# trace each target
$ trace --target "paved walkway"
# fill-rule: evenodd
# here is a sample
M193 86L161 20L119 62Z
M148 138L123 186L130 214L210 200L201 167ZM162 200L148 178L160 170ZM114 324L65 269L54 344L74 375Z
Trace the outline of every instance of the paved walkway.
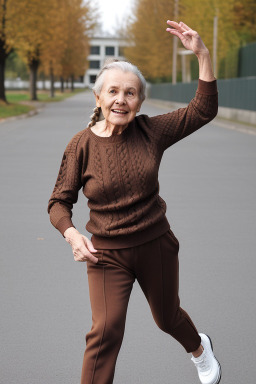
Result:
M27 119L0 123L1 185L0 207L2 220L0 225L1 249L0 282L1 300L0 332L1 336L0 361L0 384L78 384L85 344L84 337L90 327L91 319L85 263L74 263L70 247L50 224L46 211L47 203L54 185L64 149L71 137L86 125L94 104L90 93L83 93L61 102L48 105L37 115ZM255 171L256 161L256 136L218 127L214 122L165 151L160 170L160 195L167 201L167 216L180 243L180 293L182 306L189 312L199 330L211 334L216 354L223 367L223 384L253 384L256 376L255 357L255 297L256 239L255 232L256 212L255 207L256 185ZM176 341L161 332L155 325L144 297L137 284L135 284L128 311L126 331L116 370L115 384L177 384L198 383L197 375L187 355ZM82 232L89 215L86 201L81 192L79 201L74 210L74 221L78 229ZM165 110L146 102L142 112L153 115L165 112Z

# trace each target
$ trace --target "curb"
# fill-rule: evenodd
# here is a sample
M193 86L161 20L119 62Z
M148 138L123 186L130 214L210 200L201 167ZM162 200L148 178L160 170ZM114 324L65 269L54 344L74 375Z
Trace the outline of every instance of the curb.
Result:
M224 128L238 131L247 134L256 135L256 125L252 125L250 124L232 120L220 117L217 115L214 120L210 121L213 123L218 126ZM157 99L151 99L149 98L145 100L148 102L148 103L161 108L165 109L169 109L170 113L171 112L179 108L182 108L187 106L187 104L184 104L174 103L170 101L161 100Z
M37 109L35 106L35 108L24 114L22 114L5 118L0 118L0 124L5 122L8 121L13 121L30 117L37 115L38 113L42 111L45 106L45 104L41 104Z
M213 121L214 124L220 127L224 128L238 131L243 133L252 135L256 135L256 126L247 124L239 123L232 120L224 119L221 118L217 116Z

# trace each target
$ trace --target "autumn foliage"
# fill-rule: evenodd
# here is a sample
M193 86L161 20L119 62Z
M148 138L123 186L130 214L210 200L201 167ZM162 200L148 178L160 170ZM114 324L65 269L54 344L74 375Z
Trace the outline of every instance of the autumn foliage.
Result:
M89 35L95 24L92 15L92 8L89 1L75 0L0 0L0 67L3 57L7 57L9 52L13 49L17 51L19 55L27 64L30 69L31 87L31 98L36 100L36 76L39 67L47 75L51 75L53 80L55 75L65 78L81 76L86 68L86 58L88 53L89 41Z
M226 58L230 57L229 63L234 66L234 59L237 54L237 48L246 43L256 41L256 4L255 0L176 0L178 4L178 16L177 21L181 20L199 33L212 54L213 46L213 21L215 16L218 16L218 29L217 52L218 66L224 68ZM170 79L172 72L172 50L173 38L165 32L167 19L174 20L174 6L175 0L136 0L133 18L130 19L126 33L132 45L127 48L125 53L128 59L138 65L148 80L158 81Z
M126 57L137 65L142 70L144 75L150 80L158 78L164 78L170 76L172 72L171 62L172 54L172 40L169 35L165 32L166 26L166 20L173 18L174 0L137 0L137 4L135 10L135 18L128 27L128 36L131 43L129 47L125 51Z

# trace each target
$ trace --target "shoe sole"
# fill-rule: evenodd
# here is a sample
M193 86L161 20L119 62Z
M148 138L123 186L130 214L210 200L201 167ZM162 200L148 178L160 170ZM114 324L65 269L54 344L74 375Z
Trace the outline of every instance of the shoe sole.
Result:
M222 373L221 366L219 362L215 356L214 354L214 356L218 364L220 369L218 379L217 377L217 381L216 381L212 384L219 384L221 380ZM213 351L213 345L210 337L208 337L210 336L206 334L206 335L208 338L210 342L212 351Z

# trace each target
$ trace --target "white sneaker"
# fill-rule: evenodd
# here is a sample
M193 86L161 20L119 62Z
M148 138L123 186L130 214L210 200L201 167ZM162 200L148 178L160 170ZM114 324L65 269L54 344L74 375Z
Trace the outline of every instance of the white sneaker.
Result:
M212 343L210 338L206 335L202 333L198 333L201 338L201 343L204 349L203 353L196 359L193 355L191 359L194 363L197 369L199 378L202 384L216 384L220 383L221 377L221 367L219 363L215 357L213 353Z

